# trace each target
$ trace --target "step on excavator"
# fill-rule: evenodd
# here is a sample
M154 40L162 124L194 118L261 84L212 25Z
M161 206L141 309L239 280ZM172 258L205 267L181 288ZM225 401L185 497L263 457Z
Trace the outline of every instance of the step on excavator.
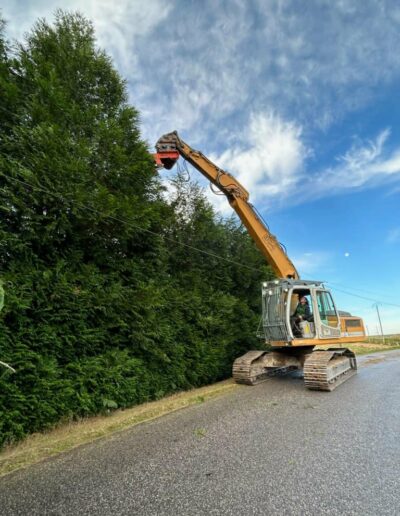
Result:
M195 150L182 140L176 131L160 137L156 145L156 152L154 156L157 168L171 169L181 156L186 160L224 194L278 278L279 279L262 283L262 314L258 334L265 342L271 350L250 351L235 360L233 367L233 378L238 383L254 385L270 376L294 370L303 370L305 386L311 390L331 391L356 373L357 367L355 353L341 345L363 341L365 337L364 325L361 318L352 316L347 312L338 311L330 292L321 281L302 280L282 245L278 241L249 200L249 193L232 175L220 168L199 151Z

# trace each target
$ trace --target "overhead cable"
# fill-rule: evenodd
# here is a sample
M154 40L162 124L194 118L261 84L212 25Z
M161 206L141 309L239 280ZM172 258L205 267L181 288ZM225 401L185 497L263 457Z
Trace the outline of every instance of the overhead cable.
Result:
M94 208L71 199L64 198L62 194L51 191L45 188L34 185L22 180L8 176L0 172L0 174L8 179L53 196L72 203L83 209L86 209L109 219L114 220L161 238L186 248L189 248L205 255L207 255L255 272L262 272L262 270L251 267L208 251L203 250L172 238L161 234L138 225L127 219L120 218L113 215L105 215L98 210Z

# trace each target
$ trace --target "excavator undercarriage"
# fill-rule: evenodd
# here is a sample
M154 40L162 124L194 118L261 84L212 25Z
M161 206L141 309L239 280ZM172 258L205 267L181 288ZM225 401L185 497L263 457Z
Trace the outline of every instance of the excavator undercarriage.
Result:
M303 370L305 386L312 390L331 391L355 374L357 370L357 365L355 355L350 349L342 348L318 349L312 352L309 348L303 350L297 349L293 354L292 350L266 351L250 351L234 361L233 368L233 377L236 382L241 384L254 385L265 380L269 377L295 370Z

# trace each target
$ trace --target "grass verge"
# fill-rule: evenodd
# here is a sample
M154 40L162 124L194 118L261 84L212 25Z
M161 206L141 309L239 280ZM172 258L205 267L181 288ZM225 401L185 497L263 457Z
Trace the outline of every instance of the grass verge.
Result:
M351 350L357 355L362 355L379 352L395 350L400 349L400 334L395 336L386 336L384 343L381 337L368 337L365 342L359 342L352 344L345 343L340 345L343 347L345 347ZM320 348L328 347L333 347L332 344L328 344L324 346L317 346Z
M0 477L16 470L34 464L50 457L111 434L189 406L195 405L224 394L238 387L232 380L226 380L212 385L173 395L157 401L147 403L127 409L116 411L104 416L97 416L61 425L48 432L33 434L22 441L4 448L0 454Z
M389 336L385 338L385 342L379 337L369 337L365 343L356 343L353 345L347 346L358 355L362 355L377 352L388 351L393 350L400 349L400 336Z

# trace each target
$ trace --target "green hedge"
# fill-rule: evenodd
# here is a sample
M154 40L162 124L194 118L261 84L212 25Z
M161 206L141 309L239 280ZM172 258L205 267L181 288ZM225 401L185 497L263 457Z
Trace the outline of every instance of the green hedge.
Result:
M1 131L0 146L0 255L1 277L6 291L5 306L0 315L0 359L14 366L16 373L0 369L0 446L63 421L129 406L228 377L234 358L257 344L254 336L259 318L260 282L272 274L244 230L233 220L218 219L199 186L176 176L174 194L167 199L146 145L140 138L137 110L128 105L125 85L105 53L95 47L92 25L79 15L58 12L53 26L41 20L12 55L3 36L0 40ZM198 252L197 248L225 257L229 262Z

